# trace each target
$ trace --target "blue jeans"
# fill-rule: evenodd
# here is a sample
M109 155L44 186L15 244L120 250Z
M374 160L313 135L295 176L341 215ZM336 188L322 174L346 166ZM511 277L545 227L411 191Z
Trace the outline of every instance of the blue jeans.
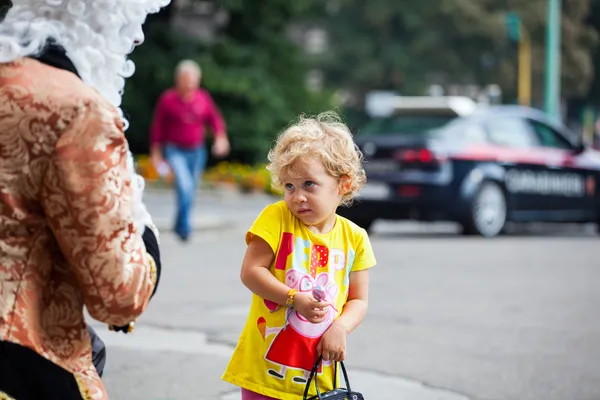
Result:
M207 159L207 153L204 146L189 149L167 144L163 148L163 155L172 169L174 174L177 198L177 215L174 230L180 237L187 238L191 232L190 215L195 197L195 193L202 173L205 167Z

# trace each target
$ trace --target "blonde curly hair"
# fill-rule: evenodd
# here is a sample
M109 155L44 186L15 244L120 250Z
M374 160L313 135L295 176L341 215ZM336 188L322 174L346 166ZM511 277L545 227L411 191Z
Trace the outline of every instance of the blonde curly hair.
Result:
M324 167L325 171L340 182L344 176L349 179L349 189L343 196L340 205L349 205L366 182L366 175L362 165L363 157L358 147L354 142L349 128L335 112L329 111L310 117L303 115L279 135L274 146L269 152L267 170L271 173L272 183L275 188L282 189L281 173L289 172L299 160L314 157L321 161Z

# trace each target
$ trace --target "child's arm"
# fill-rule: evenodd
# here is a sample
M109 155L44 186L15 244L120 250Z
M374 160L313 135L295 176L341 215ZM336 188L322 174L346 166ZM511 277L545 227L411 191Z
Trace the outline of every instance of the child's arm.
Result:
M343 308L342 314L337 318L334 324L343 328L348 335L361 324L365 317L368 309L369 279L369 269L349 273L349 290L348 299Z
M242 263L241 274L241 279L244 285L254 293L263 298L274 302L285 306L290 288L280 281L270 272L269 268L275 256L271 248L268 243L258 236L254 236L249 243Z
M325 361L330 361L343 362L346 356L346 336L361 324L366 314L368 307L369 269L362 270L350 273L350 278L348 299L343 309L342 313L325 333L322 337L317 347L317 352L322 356Z
M249 243L242 263L241 274L241 279L244 285L254 293L262 298L276 303L282 305L286 305L290 288L275 277L271 272L269 268L275 256L272 249L267 242L258 236L254 236ZM293 307L310 322L317 323L322 321L327 313L328 304L324 302L317 302L310 294L297 292L294 297Z

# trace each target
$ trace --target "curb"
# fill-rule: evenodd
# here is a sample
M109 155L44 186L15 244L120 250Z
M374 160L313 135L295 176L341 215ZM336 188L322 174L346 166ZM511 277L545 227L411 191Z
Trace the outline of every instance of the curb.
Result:
M241 199L253 196L256 197L261 197L275 199L281 197L259 191L246 193L234 188L226 186L218 186L220 187L206 188L201 188L196 190L196 196L201 197L224 198L230 198ZM151 186L146 186L143 193L165 195L174 193L174 188L169 187Z
M199 218L194 218L191 222L192 231L197 232L218 232L228 230L233 228L237 225L233 219L217 218L212 218L204 216ZM155 218L153 221L159 232L172 232L174 223L172 218Z

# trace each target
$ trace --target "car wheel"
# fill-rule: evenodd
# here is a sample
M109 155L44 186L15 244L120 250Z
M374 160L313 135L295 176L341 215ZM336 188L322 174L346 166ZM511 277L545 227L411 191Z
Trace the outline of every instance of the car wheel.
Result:
M495 182L488 181L482 184L472 202L469 219L463 227L465 234L476 234L485 237L494 237L501 233L505 227L507 215L507 204L506 197L501 187Z

